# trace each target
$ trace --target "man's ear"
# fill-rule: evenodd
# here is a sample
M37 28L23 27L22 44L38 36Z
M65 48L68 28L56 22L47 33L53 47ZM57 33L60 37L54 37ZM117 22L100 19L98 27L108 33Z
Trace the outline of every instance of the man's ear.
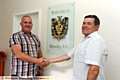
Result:
M21 27L22 25L22 23L20 22Z
M101 25L96 25L96 30L98 31L100 26Z

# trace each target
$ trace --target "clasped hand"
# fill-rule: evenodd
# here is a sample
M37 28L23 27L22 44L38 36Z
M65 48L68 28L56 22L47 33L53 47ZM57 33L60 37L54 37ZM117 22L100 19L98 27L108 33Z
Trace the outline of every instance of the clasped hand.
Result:
M42 67L47 67L45 66L49 65L49 63L48 59L44 58L40 58L40 62L39 66Z

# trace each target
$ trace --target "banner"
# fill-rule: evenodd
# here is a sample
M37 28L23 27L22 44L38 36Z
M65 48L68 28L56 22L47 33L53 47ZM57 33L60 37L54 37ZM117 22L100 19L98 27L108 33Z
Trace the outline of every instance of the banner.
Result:
M48 23L47 38L47 53L51 53L62 54L67 53L73 48L74 36L74 11L75 13L74 8L74 4L75 6L74 2L72 3L70 3L59 5L48 7Z

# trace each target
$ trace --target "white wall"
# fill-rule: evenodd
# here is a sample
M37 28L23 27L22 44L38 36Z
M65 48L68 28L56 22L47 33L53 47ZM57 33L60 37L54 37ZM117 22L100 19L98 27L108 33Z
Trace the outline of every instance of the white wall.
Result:
M2 22L0 29L1 30L2 28L2 35L0 32L0 39L1 37L0 44L0 50L1 50L5 51L8 57L7 56L5 67L5 75L9 75L8 70L9 72L9 67L7 67L11 64L9 63L10 57L10 50L8 46L8 40L12 32L12 15L16 13L19 13L29 11L42 9L42 19L41 30L42 28L41 35L41 46L44 58L45 57L50 58L55 57L61 55L51 54L47 54L46 51L46 45L47 39L46 41L47 29L47 10L48 6L50 6L67 3L70 2L75 2L75 19L74 40L74 44L77 44L79 41L83 36L81 33L81 26L83 19L83 17L87 14L95 14L100 18L101 22L101 26L99 32L105 39L107 41L108 45L109 54L107 64L107 73L108 79L106 80L119 80L120 78L119 74L120 72L120 68L119 70L120 64L120 53L119 45L120 43L120 32L119 28L120 14L120 9L119 0L48 0L9 0L11 1L5 0L1 0L0 3L2 2L4 4L1 11L4 11L1 13L0 11L0 15L2 15L2 20L0 19L1 22L0 23ZM72 80L72 60L64 62L52 64L45 68L44 69L44 75L50 75L55 77L55 80ZM4 37L3 35L4 33Z

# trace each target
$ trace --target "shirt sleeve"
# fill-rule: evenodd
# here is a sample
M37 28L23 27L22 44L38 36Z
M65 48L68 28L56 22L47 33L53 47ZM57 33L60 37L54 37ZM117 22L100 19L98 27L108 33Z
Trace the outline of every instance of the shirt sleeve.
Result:
M101 39L94 39L90 41L86 50L85 59L85 63L87 64L91 64L95 65L100 66L101 61L103 53L103 44Z
M20 42L19 35L15 34L13 34L10 39L9 42L9 47L14 46L12 45L20 44Z
M78 46L77 44L73 49L69 51L67 55L72 58L74 58L74 55Z

